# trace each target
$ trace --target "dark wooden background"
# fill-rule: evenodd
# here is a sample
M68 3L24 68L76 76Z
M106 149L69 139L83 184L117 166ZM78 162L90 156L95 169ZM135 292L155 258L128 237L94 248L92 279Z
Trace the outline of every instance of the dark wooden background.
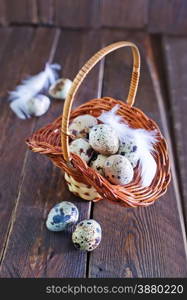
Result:
M187 133L186 129L187 97L187 1L183 0L55 0L0 0L0 165L0 277L187 277L187 251L186 234L187 212ZM61 63L63 76L73 79L76 74L85 61L100 48L112 42L120 40L129 40L135 42L140 49L142 59L141 78L135 105L144 111L160 125L169 145L173 180L166 194L154 205L145 209L123 209L105 201L94 204L81 200L70 193L65 185L62 172L58 169L46 158L28 151L24 141L33 131L50 122L61 114L63 106L62 101L54 101L48 113L41 118L24 121L18 119L9 108L7 101L8 91L12 90L28 74L35 74L43 68L46 61ZM80 210L81 219L92 217L101 224L103 231L103 239L101 244L96 250L89 254L77 251L71 244L71 231L59 233L48 232L45 227L45 219L50 208L56 203L63 200L75 202ZM122 49L110 55L92 71L84 83L76 100L75 106L94 97L105 95L125 99L128 88L132 61L128 49Z
M160 33L176 35L187 35L187 0L127 0L82 0L0 0L0 24L4 25L27 24L50 25L68 28L99 28L104 27L115 28L138 29L144 30L150 33Z

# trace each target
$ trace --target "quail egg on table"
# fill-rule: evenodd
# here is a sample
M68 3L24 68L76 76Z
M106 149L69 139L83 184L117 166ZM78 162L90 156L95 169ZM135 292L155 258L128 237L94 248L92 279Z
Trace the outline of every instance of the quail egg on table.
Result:
M133 138L127 136L125 140L122 142L120 142L120 145L118 153L123 156L124 156L129 160L133 167L134 168L136 167L139 159L138 155L138 151L137 146Z
M114 129L108 125L104 124L100 124L91 128L89 135L89 142L93 149L101 154L105 155L109 155L114 154L118 151L119 147L119 140L116 133Z
M70 79L64 78L60 78L62 79L58 79L50 88L49 91L49 95L53 97L54 98L61 99L65 99L67 96L70 89L72 85L72 81Z
M100 243L102 234L101 228L99 224L99 223L92 219L87 219L89 220L84 220L77 224L77 225L72 235L72 240L75 247L80 250L87 251L91 251L95 249Z
M105 177L112 183L118 185L124 185L129 183L132 181L134 174L133 168L130 162L127 158L123 156L118 154L119 155L113 155L107 158L107 159L105 162L104 169Z
M76 117L69 126L69 131L72 136L76 138L83 137L87 137L90 129L98 123L97 119L91 115L87 114Z
M32 98L27 102L27 106L28 114L31 116L37 116L37 117L41 116L47 112L50 106L50 100L47 96L40 94Z
M104 176L104 166L105 162L108 157L104 155L100 154L99 154L94 157L92 157L92 159L90 163L90 167L97 171L97 172L103 176Z
M93 153L93 150L87 140L80 138L79 139L73 140L70 144L70 152L74 153L78 155L84 160L88 163L91 158Z
M50 211L47 218L46 224L47 228L51 231L61 231L65 229L67 227L71 225L76 223L78 221L79 213L77 208L73 203L65 201L62 202L57 204L50 210Z

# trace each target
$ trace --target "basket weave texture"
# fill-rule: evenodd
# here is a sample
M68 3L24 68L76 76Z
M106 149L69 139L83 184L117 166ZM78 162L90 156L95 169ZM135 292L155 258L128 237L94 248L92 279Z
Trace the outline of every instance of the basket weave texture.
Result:
M27 141L28 146L32 151L47 155L55 165L62 169L65 173L65 179L71 192L79 196L83 199L97 201L102 199L106 199L119 204L125 207L143 207L151 205L161 196L166 192L171 177L168 151L166 142L155 122L147 117L140 109L132 106L136 93L139 77L140 62L138 49L135 45L129 42L118 42L107 47L101 50L92 57L83 67L75 78L71 89L65 102L63 116L61 116L52 123L39 130L30 137ZM157 129L158 133L158 141L154 147L154 157L157 164L157 171L154 179L149 187L142 187L140 183L140 169L139 165L135 168L134 177L131 183L124 186L111 184L107 179L102 176L96 171L88 166L86 162L82 160L79 156L73 153L69 153L69 142L68 129L69 123L76 117L80 115L87 114L97 117L104 111L109 111L117 104L121 105L118 114L133 128L143 128L147 130L153 130ZM110 97L106 97L91 100L71 111L72 103L75 97L76 91L87 74L100 59L107 54L115 50L125 46L131 46L134 60L134 64L129 93L127 99L127 104L119 100L114 99Z

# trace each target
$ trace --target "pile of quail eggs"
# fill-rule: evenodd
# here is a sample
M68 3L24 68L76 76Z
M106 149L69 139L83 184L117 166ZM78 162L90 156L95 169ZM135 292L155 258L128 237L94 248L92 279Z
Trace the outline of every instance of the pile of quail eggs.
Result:
M73 231L72 236L72 241L75 247L80 250L85 251L92 251L100 244L102 232L99 223L92 219L86 219L78 223ZM50 211L46 222L46 226L48 230L56 232L63 231L76 224L79 218L79 212L77 207L72 203L67 201L63 201L63 202L56 204Z
M91 167L113 184L118 185L124 185L129 183L133 180L134 174L134 169L138 164L137 146L132 138L127 137L124 143L120 141L115 131L110 125L101 123L93 116L86 114L77 117L72 121L69 127L69 132L71 137L70 144L70 152L77 154ZM85 251L92 251L100 244L102 233L101 228L98 222L92 219L87 219L79 222L74 229L72 235L72 242L77 249ZM77 207L72 202L63 201L52 208L48 215L46 223L47 228L51 231L62 231L67 229L68 227L73 226L78 222L79 214Z
M107 124L99 123L97 119L89 114L85 114L77 117L72 121L69 127L69 132L71 136L70 147L70 152L74 153L80 156L89 166L95 170L113 184L118 185L124 185L128 184L133 180L134 174L134 169L138 163L137 151L137 147L135 143L131 138L127 138L124 142L120 142L119 138L115 131L111 126Z

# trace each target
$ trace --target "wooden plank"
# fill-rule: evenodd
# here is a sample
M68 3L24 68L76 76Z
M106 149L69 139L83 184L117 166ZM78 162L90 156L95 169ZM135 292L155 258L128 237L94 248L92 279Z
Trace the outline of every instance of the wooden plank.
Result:
M6 41L4 51L1 57L1 82L0 93L1 99L0 103L1 115L0 125L1 129L0 138L0 154L2 160L1 163L0 184L1 196L0 204L1 208L1 213L2 225L0 229L0 250L1 252L6 238L6 234L9 222L14 205L15 197L17 193L17 187L19 183L19 175L20 169L18 168L18 164L22 165L22 157L15 158L14 153L16 154L14 147L17 143L18 136L16 131L14 131L13 125L16 119L10 111L7 102L7 91L13 87L20 78L21 70L25 61L28 50L29 49L33 34L33 30L24 28L19 30L17 29L11 30L10 34L7 34L8 40ZM9 158L6 150L11 148L9 145L9 139L12 139L12 153ZM10 169L12 164L12 160L14 160L15 169L10 172ZM22 153L22 149L17 148L17 152ZM10 187L9 188L9 183L15 181ZM10 114L13 120L10 123ZM27 36L23 39L23 35ZM15 129L20 129L15 126ZM0 32L3 33L4 29ZM13 47L15 51L12 51Z
M18 204L20 189L22 185L22 180L24 173L24 169L27 158L27 154L28 150L25 144L25 138L31 134L35 123L35 119L24 121L17 118L9 108L5 99L7 96L7 90L13 89L18 82L27 75L36 73L42 69L49 58L53 45L56 30L45 29L43 28L37 30L33 39L33 29L15 28L10 38L10 41L6 48L6 54L1 65L1 69L2 75L7 74L7 77L3 76L1 83L2 94L4 98L1 103L1 109L2 113L1 118L1 137L0 142L1 146L0 150L1 164L0 184L1 196L0 207L1 205L1 215L2 225L0 231L0 243L1 259L3 259L6 246L9 236L9 231L15 216L15 211ZM11 263L10 261L7 268L11 268Z
M23 174L23 180L19 195L19 202L17 206L6 249L4 254L3 261L0 273L2 277L82 277L86 276L86 272L87 254L76 250L73 246L71 240L71 230L66 232L58 233L53 233L46 230L45 221L48 211L54 204L63 200L71 201L78 205L80 212L80 219L89 217L90 209L90 203L74 196L68 191L64 181L63 175L60 170L53 166L49 160L36 154L29 152L28 157ZM61 63L62 67L63 76L73 78L76 74L82 65L94 52L100 48L100 40L97 32L89 32L91 33L72 31L62 31L54 61ZM99 67L89 77L85 83L87 90L83 86L80 93L76 98L76 105L92 97L96 97L98 92L98 77ZM62 101L54 101L48 113L37 121L35 128L39 128L51 121L61 114L62 110ZM17 243L18 239L21 243Z
M7 24L6 15L6 11L5 0L1 0L0 3L0 24L5 25Z
M99 0L94 0L90 1L84 0L74 1L76 0L56 0L55 7L55 24L60 26L74 28L78 28L97 27L99 23L99 18L100 14L99 7Z
M150 1L148 28L149 32L154 33L164 33L171 34L186 35L187 33L187 4L186 0L164 0L166 1L159 0Z
M186 50L187 44L187 37L169 37L165 36L162 43L163 49L166 65L166 69L168 82L169 100L169 114L171 118L172 123L173 137L173 143L175 147L177 155L176 163L178 163L178 175L180 180L183 204L186 224L187 224L187 180L186 159L187 143L186 120L187 109L186 100L187 87L186 84L187 74L186 76L187 58Z
M4 42L2 43L0 43L0 62L3 59L4 53L5 50L8 42L10 38L10 35L12 31L12 28L7 27L4 27L0 28L0 40Z
M10 0L6 0L6 14L7 22L10 23L26 23L24 24L33 23L37 23L37 0L18 0L14 1Z
M118 28L144 28L147 23L148 5L148 1L146 0L114 0L116 1L110 0L101 0L101 24L104 26Z
M89 277L186 277L187 271L186 254L181 226L183 226L180 219L176 200L176 196L173 184L171 184L166 195L152 206L147 208L131 209L127 209L116 206L106 201L102 201L94 205L93 216L101 225L103 230L103 239L101 245L90 255L89 270ZM133 41L140 47L142 60L140 84L136 100L136 106L141 109L158 123L161 127L162 131L166 129L162 125L158 102L149 70L145 55L149 52L146 34L118 31L107 31L102 36L105 44L120 40L128 40ZM103 84L103 95L111 96L122 99L126 97L129 86L128 78L130 78L132 60L130 51L123 49L112 54L106 58L105 64Z
M54 19L55 3L53 0L39 0L37 1L38 13L38 22L44 24L52 24L54 23Z

